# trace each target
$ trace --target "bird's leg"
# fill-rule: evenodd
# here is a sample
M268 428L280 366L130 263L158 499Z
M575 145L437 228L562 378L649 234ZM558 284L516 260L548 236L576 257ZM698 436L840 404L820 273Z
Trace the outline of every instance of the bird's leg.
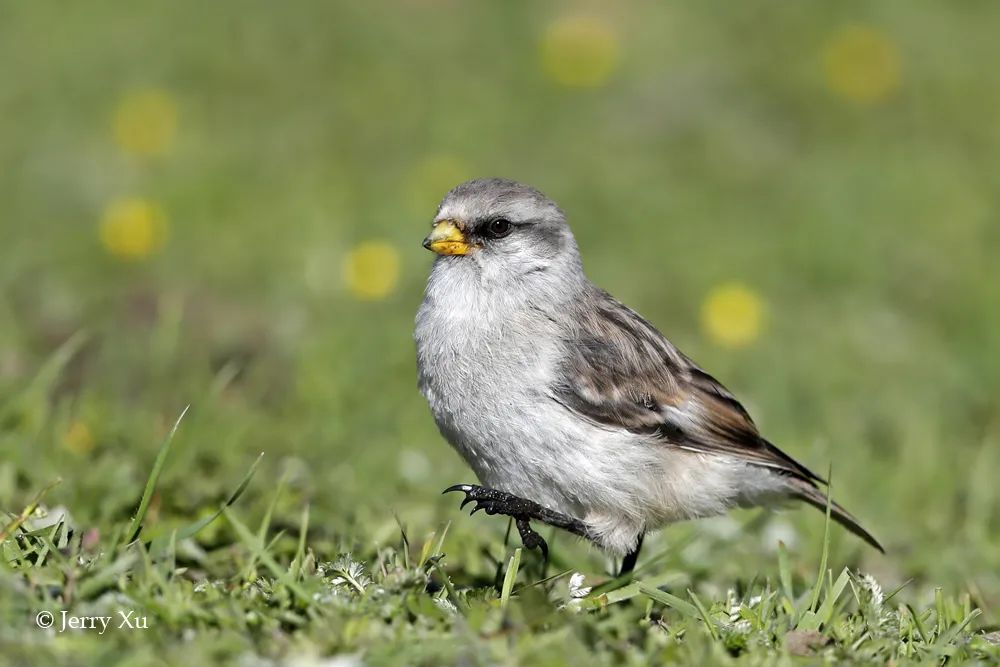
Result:
M621 569L618 576L621 577L631 573L634 569L636 565L639 553L642 547L644 537L644 533L641 533L634 548L626 554L622 562Z
M546 560L548 553L547 545L542 537L530 527L529 520L536 520L592 540L593 536L585 523L567 515L547 508L533 501L521 498L500 490L465 484L460 484L447 488L444 493L460 491L466 495L461 505L462 509L470 502L476 502L471 514L481 510L490 515L500 514L513 517L526 548L540 548Z

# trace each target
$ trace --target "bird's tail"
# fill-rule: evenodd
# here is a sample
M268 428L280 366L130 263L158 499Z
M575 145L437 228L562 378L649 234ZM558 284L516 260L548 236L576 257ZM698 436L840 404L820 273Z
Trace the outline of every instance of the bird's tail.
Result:
M792 495L797 498L825 512L829 504L831 517L836 521L880 552L885 553L884 549L877 539L862 526L856 518L836 502L828 498L828 495L811 481L793 476L790 480L792 484Z

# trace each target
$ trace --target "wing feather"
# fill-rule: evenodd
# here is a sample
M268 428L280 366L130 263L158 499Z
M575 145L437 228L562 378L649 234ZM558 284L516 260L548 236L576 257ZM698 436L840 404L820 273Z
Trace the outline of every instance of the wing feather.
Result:
M732 393L680 351L646 320L601 290L596 297L597 307L581 315L578 328L565 343L566 354L560 369L560 378L551 388L552 397L567 408L588 419L604 426L653 435L668 445L700 452L729 455L754 464L770 467L803 479L822 482L821 478L762 437L749 414Z

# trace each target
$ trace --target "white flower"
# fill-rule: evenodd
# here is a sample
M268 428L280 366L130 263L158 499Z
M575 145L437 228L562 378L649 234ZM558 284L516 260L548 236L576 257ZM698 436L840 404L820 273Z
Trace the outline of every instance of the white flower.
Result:
M364 593L366 588L372 584L372 579L365 574L363 563L355 561L348 555L344 555L332 564L331 572L338 575L330 582L334 587L338 587L348 584L359 593ZM326 570L324 567L323 571L325 574Z
M441 597L433 597L433 601L437 607L449 613L454 614L458 611L456 606L449 600L445 598Z
M728 596L730 604L729 613L730 622L738 626L742 623L747 623L746 631L749 631L749 622L742 618L740 612L744 605L735 600L735 591L730 590ZM750 610L761 603L762 595L754 595L747 601L745 606Z
M585 575L579 572L574 572L569 579L569 593L570 597L576 599L583 598L590 594L592 587L584 587Z
M871 602L876 609L881 608L884 601L884 594L880 585L871 574L865 574L861 579L862 584L871 596Z

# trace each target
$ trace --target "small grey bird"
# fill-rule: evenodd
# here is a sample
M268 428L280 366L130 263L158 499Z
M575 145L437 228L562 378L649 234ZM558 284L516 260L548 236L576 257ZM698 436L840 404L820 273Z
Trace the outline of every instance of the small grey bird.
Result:
M531 519L567 529L624 558L622 573L633 569L644 534L669 522L718 515L731 508L770 505L792 498L825 510L828 496L816 485L826 482L761 436L751 417L731 392L668 341L652 324L587 279L575 239L559 206L534 188L504 179L476 179L457 186L443 200L423 246L437 253L415 327L420 389L428 401L439 430L472 467L482 485L461 484L445 491L463 491L476 510L513 517L526 547L548 550L544 541L530 526ZM831 503L832 517L880 551L881 545L841 505Z

